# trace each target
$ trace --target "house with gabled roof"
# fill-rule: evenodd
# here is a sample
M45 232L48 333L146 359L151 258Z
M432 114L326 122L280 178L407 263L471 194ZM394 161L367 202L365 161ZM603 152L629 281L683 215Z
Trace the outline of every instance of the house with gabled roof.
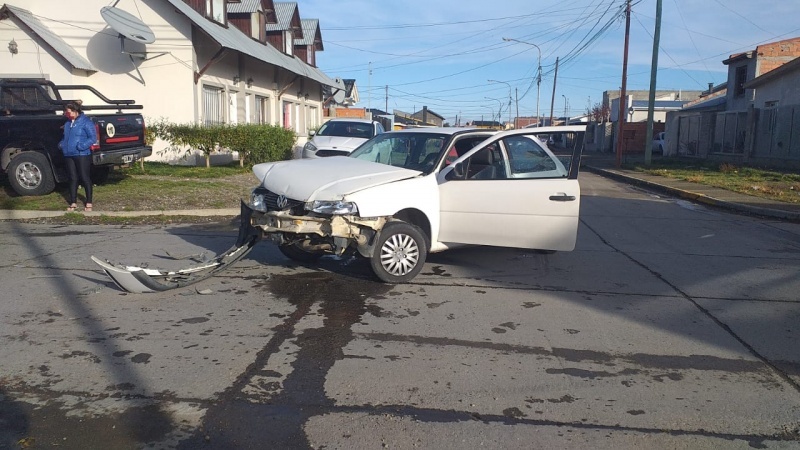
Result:
M301 19L301 25L303 32L303 38L296 38L294 43L295 49L294 54L310 65L316 67L316 52L324 50L323 42L318 19Z
M274 2L277 23L268 23L266 27L267 41L275 47L287 54L292 55L296 39L304 39L302 23L300 18L298 4L295 2Z
M296 53L297 43L306 39L296 3L284 4L270 0L138 0L118 0L113 7L131 15L156 37L151 43L126 38L102 18L101 9L108 6L108 2L99 0L81 0L79 8L74 3L46 0L9 0L0 4L0 41L16 43L17 53L0 52L0 76L42 78L63 85L91 85L109 98L132 99L145 107L142 112L149 123L161 119L176 123L262 123L278 125L294 130L298 137L298 145L305 144L308 130L318 127L323 117L323 88L345 89L342 82L325 74L302 51ZM183 155L166 152L166 143L155 142L154 159L177 160ZM312 42L313 52L322 51L321 35L317 34ZM89 105L95 99L81 98Z

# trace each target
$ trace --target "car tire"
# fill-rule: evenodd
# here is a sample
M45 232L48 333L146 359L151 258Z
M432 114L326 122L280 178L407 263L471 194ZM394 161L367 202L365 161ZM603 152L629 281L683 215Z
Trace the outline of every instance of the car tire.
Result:
M7 171L9 182L16 193L22 196L39 196L51 193L55 188L55 179L48 161L47 157L41 153L33 151L28 151L19 154L12 159L8 167Z
M428 248L423 232L417 227L403 221L395 221L388 224L382 229L378 238L372 255L370 259L371 268L377 277L384 282L393 284L407 282L414 278L422 269L427 256Z
M324 253L308 251L302 248L299 243L292 243L290 244L282 244L278 246L279 251L288 258L294 261L302 263L315 263Z

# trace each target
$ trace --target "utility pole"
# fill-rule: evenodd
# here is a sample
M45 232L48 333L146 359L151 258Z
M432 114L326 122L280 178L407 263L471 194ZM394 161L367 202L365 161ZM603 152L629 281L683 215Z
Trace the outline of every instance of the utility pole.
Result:
M553 84L553 90L551 100L550 118L549 122L549 126L553 126L554 103L555 102L556 86L558 71L559 62L559 58L557 57L555 65L555 70Z
M649 166L652 161L652 146L653 134L654 108L658 62L660 35L662 8L662 0L657 0L656 9L656 18L654 34L650 87L648 108L647 127L645 145L645 165Z
M621 159L623 139L623 128L625 121L625 116L627 112L623 111L623 101L627 107L627 94L626 90L628 55L630 30L631 0L627 0L626 9L626 23L624 43L623 69L619 103L618 104L618 127L616 147L616 166L621 167Z
M541 55L541 50L539 46L533 43L522 41L515 39L503 37L503 41L511 41L525 44L530 45L536 48L538 52L537 79L537 87L536 110L536 117L537 127L541 126L541 120L539 107L540 101L540 87L542 78ZM518 110L518 102L517 105L517 117L519 117Z
M519 121L519 113L518 94L518 88L515 88L515 97L516 113L514 126L515 130L517 128L517 124Z
M368 110L371 110L371 79L372 73L371 62L368 62Z
M384 110L387 114L388 112L388 85L385 85L385 108Z

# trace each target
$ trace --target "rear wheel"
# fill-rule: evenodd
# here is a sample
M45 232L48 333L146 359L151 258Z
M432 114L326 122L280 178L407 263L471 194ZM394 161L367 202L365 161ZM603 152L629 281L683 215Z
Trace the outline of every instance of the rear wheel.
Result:
M422 270L428 251L426 240L421 230L417 227L405 222L398 221L387 224L381 231L370 261L372 269L378 278L387 283L403 283L411 280Z
M36 196L50 194L55 188L55 179L46 156L40 153L32 151L28 151L19 154L12 159L7 170L9 181L15 192L22 196Z
M278 246L279 250L283 255L292 260L303 263L314 263L324 254L321 252L317 252L306 250L302 247L300 243L292 243L290 244L283 244Z

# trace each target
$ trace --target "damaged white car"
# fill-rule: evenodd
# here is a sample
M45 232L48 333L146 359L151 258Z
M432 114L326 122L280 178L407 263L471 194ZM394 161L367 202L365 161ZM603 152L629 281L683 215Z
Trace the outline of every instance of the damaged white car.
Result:
M411 281L421 270L428 254L465 244L559 251L569 251L575 248L579 217L580 187L577 179L585 129L582 125L514 130L497 133L485 130L457 128L421 128L383 133L362 144L350 155L259 164L252 169L262 183L241 206L241 221L237 244L215 258L181 270L167 271L117 264L91 257L122 289L136 293L162 291L192 284L216 274L245 256L256 243L265 238L275 242L286 257L308 264L327 254L355 254L369 259L376 277L391 284ZM546 144L539 138L542 134L550 136Z
M577 176L585 126L568 126L514 130L494 134L485 130L454 128L420 128L384 133L368 141L348 156L258 164L252 169L262 184L252 192L243 221L247 219L259 235L275 242L283 254L294 260L309 263L326 254L344 255L350 251L369 259L375 275L387 283L402 283L413 279L421 270L428 254L463 244L471 244L562 251L573 250L576 241L580 200L580 189ZM560 135L561 147L547 146L535 137L539 134Z

